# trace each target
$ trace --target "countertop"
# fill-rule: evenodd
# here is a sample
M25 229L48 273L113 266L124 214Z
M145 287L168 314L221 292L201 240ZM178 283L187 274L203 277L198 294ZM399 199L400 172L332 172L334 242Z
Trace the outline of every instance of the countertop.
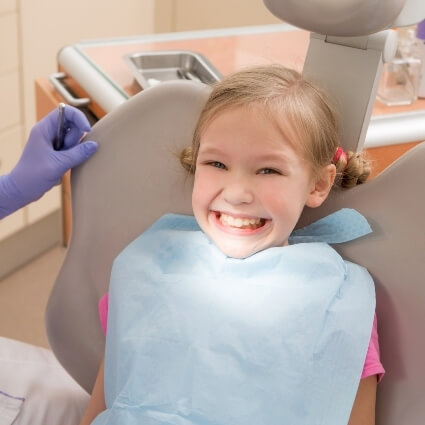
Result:
M138 37L106 40L95 40L83 41L63 48L58 54L58 65L77 82L106 113L112 110L141 90L132 73L123 59L125 55L144 51L173 50L186 50L201 53L224 75L245 66L272 63L279 63L301 71L307 51L309 40L309 33L286 24L261 26L148 35ZM389 107L377 102L374 106L372 119L366 136L365 147L376 147L425 140L425 99L420 99L411 105L399 107Z

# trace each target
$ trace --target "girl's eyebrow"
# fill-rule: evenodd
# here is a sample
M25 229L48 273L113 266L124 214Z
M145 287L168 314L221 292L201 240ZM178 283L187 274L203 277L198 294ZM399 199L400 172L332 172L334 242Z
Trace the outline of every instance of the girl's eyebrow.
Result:
M278 152L274 153L266 153L262 155L257 156L258 161L271 162L276 161L280 161L289 162L287 163L293 162L293 158L292 158L283 152Z
M215 155L219 154L223 154L223 151L222 151L214 146L209 146L205 148L200 147L199 150L198 155L200 154Z
M292 163L294 159L293 159L291 155L286 154L283 150L277 150L272 152L267 152L263 154L261 153L255 156L256 161L266 162L270 162L283 161L286 163ZM198 155L216 155L227 156L228 153L212 145L208 145L204 148L200 147Z

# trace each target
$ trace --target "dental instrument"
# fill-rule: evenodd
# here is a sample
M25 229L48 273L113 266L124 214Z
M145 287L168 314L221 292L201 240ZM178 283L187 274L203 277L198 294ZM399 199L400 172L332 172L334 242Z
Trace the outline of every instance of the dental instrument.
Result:
M58 106L58 124L55 138L54 142L54 146L53 144L55 150L60 150L63 148L65 135L66 130L64 125L65 121L64 111L65 109L65 104L61 102Z

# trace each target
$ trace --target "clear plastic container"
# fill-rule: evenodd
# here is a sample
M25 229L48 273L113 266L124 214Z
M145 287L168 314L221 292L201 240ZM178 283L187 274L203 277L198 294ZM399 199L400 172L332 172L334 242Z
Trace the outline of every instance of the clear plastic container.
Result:
M416 45L417 41L414 29L410 28L404 32L399 31L399 45L395 57L392 62L384 64L383 71L377 95L377 99L382 103L389 106L402 105L407 105L412 103L417 100L419 83L420 82L422 61L416 54Z
M422 60L421 73L418 90L418 97L425 98L425 20L421 21L417 26L416 38L417 36L417 44L416 48L417 56Z
M418 97L423 98L425 98L425 40L419 40L419 44L417 50L418 52L418 56L420 56L422 61L421 72L418 89Z

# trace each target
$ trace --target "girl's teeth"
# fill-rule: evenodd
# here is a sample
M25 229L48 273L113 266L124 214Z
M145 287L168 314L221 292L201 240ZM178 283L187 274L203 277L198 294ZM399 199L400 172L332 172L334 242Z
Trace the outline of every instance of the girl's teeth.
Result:
M262 219L258 218L235 218L231 216L223 214L220 215L220 220L224 225L241 228L256 228L260 226L262 221Z

